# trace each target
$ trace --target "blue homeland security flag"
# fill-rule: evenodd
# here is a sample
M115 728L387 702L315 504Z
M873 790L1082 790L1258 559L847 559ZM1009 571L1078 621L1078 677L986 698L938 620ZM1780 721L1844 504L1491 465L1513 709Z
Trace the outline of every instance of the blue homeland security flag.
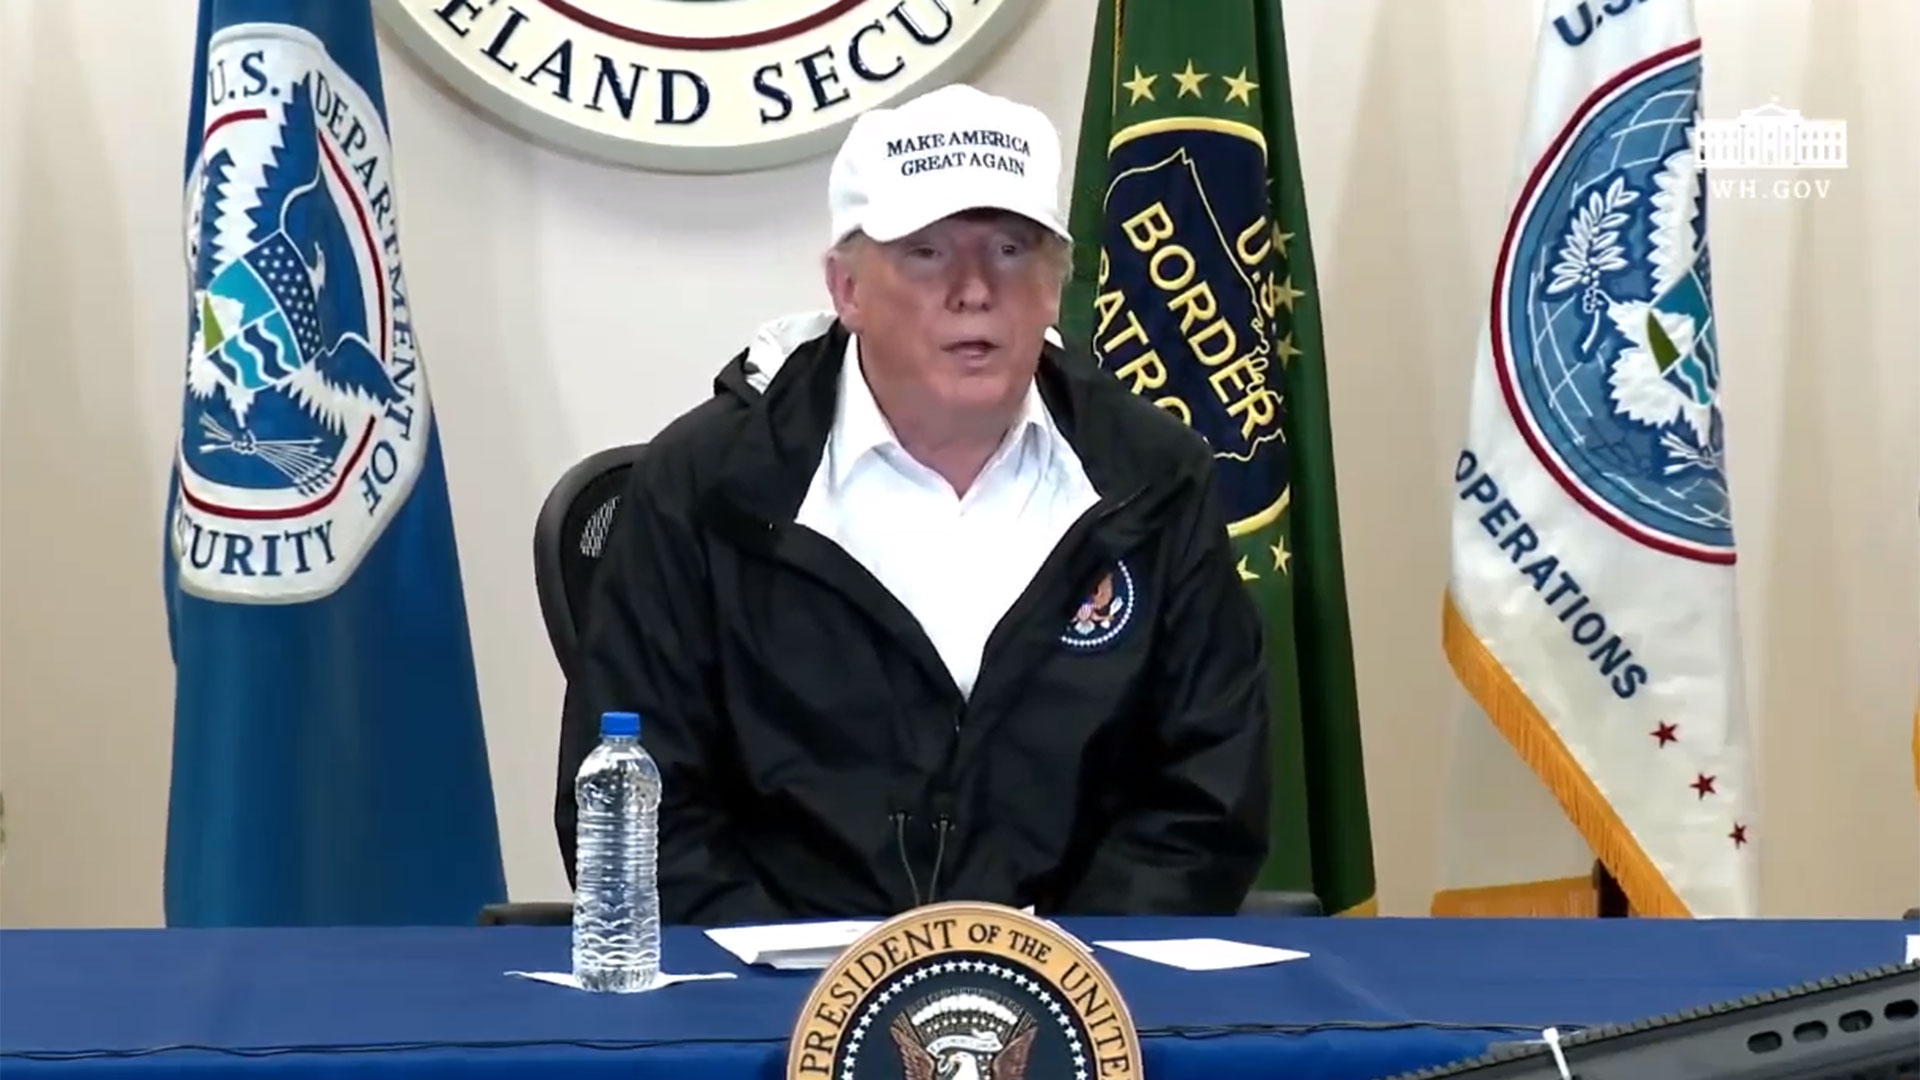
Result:
M1736 558L1708 237L1708 189L1700 142L1703 53L1690 0L1549 0L1540 31L1530 111L1474 366L1465 443L1454 460L1451 569L1442 640L1456 674L1489 720L1643 916L1745 917L1756 913L1759 828L1736 599ZM1539 833L1500 789L1482 784L1467 799L1504 808L1510 821L1451 846L1475 859L1491 902L1504 898L1525 910L1554 911L1503 865L1512 849L1540 850ZM1455 910L1495 914L1498 902L1454 906ZM1473 883L1462 867L1444 876L1456 888Z
M505 891L493 796L444 468L402 266L392 184L393 163L368 0L202 0L186 158L187 335L182 423L171 487L165 585L177 690L164 904L169 925L300 925L358 923L467 923Z

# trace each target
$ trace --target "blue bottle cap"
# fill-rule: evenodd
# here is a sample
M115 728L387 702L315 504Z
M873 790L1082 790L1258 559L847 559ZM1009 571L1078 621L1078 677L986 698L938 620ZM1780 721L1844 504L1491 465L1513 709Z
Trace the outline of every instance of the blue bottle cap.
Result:
M640 718L637 713L608 711L603 714L601 724L601 736L606 737L638 737L640 729Z

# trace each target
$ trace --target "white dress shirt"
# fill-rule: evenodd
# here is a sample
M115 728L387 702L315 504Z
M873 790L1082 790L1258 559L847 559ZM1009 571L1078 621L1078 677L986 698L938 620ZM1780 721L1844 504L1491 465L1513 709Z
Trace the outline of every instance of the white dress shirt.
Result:
M963 694L970 695L989 635L1076 519L1097 502L1098 496L1075 453L1054 423L1036 387L1030 387L1021 414L967 493L958 497L945 479L907 454L880 410L861 370L857 340L850 340L843 363L834 422L822 457L796 521L835 542L866 567L920 623Z

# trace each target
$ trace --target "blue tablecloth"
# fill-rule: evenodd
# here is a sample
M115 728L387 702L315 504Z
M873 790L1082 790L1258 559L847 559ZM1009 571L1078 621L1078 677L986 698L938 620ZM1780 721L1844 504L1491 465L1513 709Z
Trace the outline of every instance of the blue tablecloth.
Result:
M10 1078L43 1074L298 1077L352 1073L357 1077L734 1078L774 1080L783 1073L785 1039L814 975L747 969L694 930L670 929L665 950L670 971L735 971L739 979L686 983L636 996L599 996L504 976L506 970L566 970L569 946L565 929L475 928L433 929L7 931L0 934L0 1071ZM1141 1030L1147 1074L1153 1080L1360 1080L1473 1056L1493 1042L1535 1036L1546 1026L1577 1027L1642 1018L1903 959L1908 922L1697 922L1622 920L1228 919L1062 920L1082 940L1217 936L1307 950L1311 959L1251 969L1191 973L1100 949Z

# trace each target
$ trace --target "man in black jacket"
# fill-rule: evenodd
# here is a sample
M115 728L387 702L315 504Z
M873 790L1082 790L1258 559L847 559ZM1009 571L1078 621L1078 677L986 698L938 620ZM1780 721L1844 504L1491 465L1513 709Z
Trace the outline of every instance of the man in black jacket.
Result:
M718 374L713 397L661 431L633 471L594 583L562 734L555 819L570 880L575 868L573 777L595 741L602 711L638 711L664 783L658 872L666 921L699 924L891 914L937 900L975 899L1055 913L1232 913L1242 901L1266 852L1268 704L1261 627L1232 555L1205 442L1054 337L1070 239L1058 206L1059 138L1038 111L958 85L858 119L832 168L833 248L825 267L835 311L774 321Z

